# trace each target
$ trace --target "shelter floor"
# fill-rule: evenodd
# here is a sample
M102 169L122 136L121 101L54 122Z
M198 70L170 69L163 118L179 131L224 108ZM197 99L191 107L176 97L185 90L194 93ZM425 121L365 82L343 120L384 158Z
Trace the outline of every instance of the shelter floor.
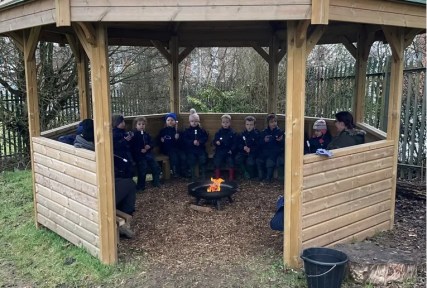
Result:
M148 182L147 189L137 195L137 210L134 216L133 225L136 236L132 240L121 239L119 246L120 262L129 259L138 259L147 264L147 269L141 273L145 287L252 287L254 278L260 279L259 272L279 265L282 256L283 234L270 229L269 222L275 211L276 200L283 192L283 188L277 180L270 184L248 181L239 181L239 191L233 195L234 202L230 204L227 199L223 199L222 210L208 213L191 210L188 205L195 201L187 192L187 180L174 179L166 182L161 188L152 188ZM375 242L387 247L398 247L405 243L406 248L414 253L420 253L425 261L425 201L414 200L398 197L396 208L396 225L394 231L382 233L375 236ZM425 263L420 272L417 282L425 285ZM417 237L408 236L409 231L416 233ZM129 280L130 287L136 284Z

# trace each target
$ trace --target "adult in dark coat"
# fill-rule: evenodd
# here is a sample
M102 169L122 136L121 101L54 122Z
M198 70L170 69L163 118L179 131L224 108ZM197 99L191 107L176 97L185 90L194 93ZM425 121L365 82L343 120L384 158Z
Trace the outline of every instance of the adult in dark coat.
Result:
M259 131L255 129L255 125L256 119L252 116L246 116L245 119L245 130L237 136L236 147L237 145L237 150L235 159L236 163L240 170L240 171L244 178L249 179L255 177L255 173L256 159L260 142L260 135Z
M284 146L284 134L282 130L277 127L277 117L273 112L267 116L267 121L268 127L263 130L260 137L260 152L256 160L257 164L258 172L258 176L260 181L266 179L269 183L272 179L278 155L281 153L283 154Z
M136 194L136 188L135 184L132 179L128 178L119 178L115 177L115 195L116 209L120 210L132 216L135 210ZM76 136L74 146L78 148L82 148L90 150L95 151L94 138L94 127L92 119L86 119L82 121L82 133ZM120 234L126 237L130 238L134 236L134 233L131 229L129 225L124 225L119 228Z
M366 132L362 130L356 129L353 121L353 117L350 112L346 111L340 111L335 116L336 120L335 121L335 125L338 133L336 137L334 137L327 147L328 150L342 148L361 144L365 143L365 138Z

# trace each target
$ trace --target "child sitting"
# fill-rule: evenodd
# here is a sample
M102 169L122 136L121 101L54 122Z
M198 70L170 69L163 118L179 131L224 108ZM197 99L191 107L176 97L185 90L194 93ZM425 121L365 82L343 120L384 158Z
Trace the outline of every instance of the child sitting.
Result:
M283 154L284 146L284 132L277 127L277 116L273 113L267 115L267 122L268 126L262 132L260 138L260 150L259 155L256 160L258 171L258 176L260 181L265 179L268 183L272 180L277 158L281 152Z
M112 118L113 132L112 130L113 146L114 166L115 178L133 178L133 169L132 165L133 161L130 149L129 142L132 138L132 133L127 132L125 129L125 123L123 115L114 115Z
M187 163L191 170L191 177L192 181L195 181L195 169L196 165L198 163L202 178L204 180L206 171L207 154L205 149L205 145L208 139L208 135L206 131L200 127L200 119L195 109L191 109L189 117L190 127L186 129L183 135L183 139L185 151L187 159Z
M230 126L231 124L231 116L225 113L221 118L221 124L222 128L217 131L213 140L213 144L215 148L215 152L213 160L215 169L215 178L221 178L221 165L225 162L229 170L229 180L233 181L235 177L234 172L234 163L235 141L236 135Z
M324 149L328 146L331 141L332 138L327 128L326 120L320 119L316 121L315 122L313 126L314 133L312 137L305 143L305 153L314 153L320 148Z
M180 146L182 142L181 139L180 134L178 131L177 122L178 124L176 113L169 113L165 115L166 127L161 129L158 136L159 138L160 151L169 157L172 168L172 172L175 177L179 174L184 177L186 174L185 155L182 150Z
M252 116L246 116L245 119L245 129L237 138L237 154L235 160L237 165L240 169L242 174L245 179L249 179L255 177L255 172L256 158L258 150L259 145L260 137L259 131L255 129L255 125L256 119Z
M134 120L134 136L131 142L132 153L138 169L137 189L141 191L145 189L146 180L147 168L150 167L153 177L153 187L160 187L159 176L160 178L160 168L158 164L155 160L153 153L151 151L153 147L150 135L146 131L146 125L147 121L145 117L139 117Z

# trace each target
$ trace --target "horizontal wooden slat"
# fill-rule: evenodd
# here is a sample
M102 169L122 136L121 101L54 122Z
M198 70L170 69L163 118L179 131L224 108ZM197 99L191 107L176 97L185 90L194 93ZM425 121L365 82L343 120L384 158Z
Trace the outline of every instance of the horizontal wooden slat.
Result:
M99 257L100 252L98 247L95 246L77 236L60 225L59 225L47 217L39 213L37 215L37 221L41 224L59 235L70 242L77 246L85 248L90 254L96 257Z
M71 7L71 21L89 21L118 22L124 19L128 22L167 21L226 21L232 19L233 21L242 20L285 20L310 19L311 15L311 5L274 5L252 6L185 6L173 7L167 6L159 8L154 6L138 7L106 7L103 9L96 7Z
M317 199L313 201L307 202L303 202L302 211L303 215L307 215L330 208L343 203L349 203L359 198L365 197L390 188L392 183L392 179L387 179L382 181L373 183L368 185L358 187L354 189L348 190L344 192L336 194L323 198Z
M62 227L78 237L83 240L96 247L99 247L99 237L85 229L67 219L44 206L37 202L37 213L42 215L49 219L50 219L58 225Z
M0 33L8 32L13 31L40 26L55 23L55 10L47 10L49 11L44 11L32 14L33 15L27 15L20 17L8 20L3 20L5 21L0 20Z
M334 158L334 156L326 161L317 162L306 164L304 164L303 169L304 176L307 176L327 171L366 162L378 159L389 157L393 155L394 151L394 147L386 147L384 148L376 149L341 157Z
M370 228L350 236L327 245L327 247L329 247L342 243L349 243L357 241L361 241L369 237L371 237L380 232L389 230L390 229L390 225L389 220L385 222L381 223Z
M173 6L177 7L186 6L250 6L277 5L304 4L311 4L311 0L234 0L218 0L214 1L208 0L164 0L160 1L154 0L146 0L142 1L136 0L123 0L116 2L105 0L93 0L89 1L85 0L74 0L71 2L71 6L96 7L118 7L116 6L125 7L153 7L162 7Z
M307 228L302 228L302 239L308 240L318 236L346 226L361 220L381 213L385 211L390 210L392 201L388 200L383 202L377 203L359 210L346 214L336 218L331 219L327 221L320 222L319 224ZM305 217L303 217L302 224L304 227L308 226L305 223Z
M319 236L306 241L303 238L303 248L318 246L322 247L345 238L350 237L355 234L370 228L378 224L390 221L390 211L388 210L370 217L369 217L346 226L328 233L319 235Z
M71 177L85 182L93 185L97 185L96 175L95 173L80 168L55 159L45 155L37 153L33 153L34 162L40 164L58 172L64 175L64 177Z
M355 177L351 177L337 181L332 183L328 183L324 185L317 186L312 188L303 190L303 203L332 195L372 183L373 183L388 179L391 179L393 170L391 168L387 168L366 174L359 175Z
M79 148L75 148L74 146L67 144L54 140L42 137L32 137L33 144L34 143L36 143L45 146L74 155L80 156L80 157L94 161L95 161L95 153L96 152L85 149Z
M412 15L416 16L425 17L426 14L425 9L425 5L415 5L408 3L390 1L374 0L330 0L330 5L333 6L350 7L354 9L360 9L381 12L400 14Z
M332 20L349 22L360 23L366 23L382 25L396 26L418 28L426 28L425 17L409 15L375 11L363 9L356 9L349 7L330 6L329 12L329 19Z
M386 189L388 190L383 190L374 194L345 203L335 206L307 215L303 216L303 223L302 227L305 228L339 217L359 210L377 203L383 202L391 199L391 189Z
M337 149L332 150L333 154L332 158L328 158L324 156L314 155L316 154L304 155L304 164L322 161L326 161L334 158L341 157L354 154L377 149L393 146L394 142L390 140L382 140L380 141L372 142L354 146Z
M98 212L95 210L89 207L59 193L53 190L38 183L35 184L36 190L36 195L39 194L53 201L59 205L63 206L76 213L83 217L87 218L90 222L98 223Z
M98 200L95 198L83 193L82 192L55 180L51 178L47 175L40 174L41 170L40 172L39 165L35 165L35 182L43 186L59 193L84 205L94 210L98 210Z
M96 161L91 161L85 158L62 151L38 144L34 143L33 147L33 151L38 153L68 164L74 166L81 168L93 173L96 173Z
M331 170L324 172L304 177L303 182L303 188L306 189L313 187L330 183L344 179L354 177L359 175L366 174L377 171L381 169L392 167L393 163L393 157L388 157L371 161L337 169ZM366 177L370 177L367 174Z
M99 228L97 224L78 214L64 206L62 206L46 197L43 196L42 193L36 193L36 201L43 206L50 210L51 210L59 215L63 216L64 218L69 220L75 224L80 226L86 230L87 230L97 236L99 232ZM36 183L36 188L39 191L47 188L40 185Z

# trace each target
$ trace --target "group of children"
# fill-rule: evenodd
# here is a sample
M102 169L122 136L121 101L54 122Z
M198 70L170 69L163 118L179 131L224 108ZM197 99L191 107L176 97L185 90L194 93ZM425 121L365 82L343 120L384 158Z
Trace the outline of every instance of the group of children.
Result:
M236 133L231 126L231 116L227 114L221 115L221 127L215 134L211 143L215 149L215 153L213 157L214 173L215 178L221 178L221 169L228 168L228 180L233 181L236 177L236 167L245 179L254 179L271 182L274 170L277 167L279 179L283 180L284 168L284 132L277 126L277 116L273 113L267 115L266 121L267 127L261 132L255 128L256 120L253 116L245 116L245 129L240 133ZM172 174L176 177L190 177L193 182L196 177L196 169L198 165L201 178L205 180L208 155L206 149L209 134L200 126L200 118L195 110L191 108L189 118L189 126L183 130L179 130L176 113L166 113L165 118L165 127L160 130L156 141L160 148L160 152L168 156L171 164ZM116 177L133 177L133 164L137 167L138 174L137 189L144 190L147 171L150 169L153 176L153 186L158 187L160 184L159 179L161 170L152 151L154 145L154 141L146 130L147 121L146 117L137 117L134 121L132 131L126 131L124 119L122 115L115 115L112 120L113 126L113 136L114 164ZM304 150L305 153L313 153L319 148L325 148L331 140L325 121L321 119L316 121L313 127L314 131L313 137L307 140Z

